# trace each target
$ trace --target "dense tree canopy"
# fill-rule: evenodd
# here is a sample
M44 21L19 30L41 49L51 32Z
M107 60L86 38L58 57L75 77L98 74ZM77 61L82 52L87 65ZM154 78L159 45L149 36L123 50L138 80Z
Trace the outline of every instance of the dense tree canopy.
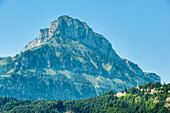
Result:
M113 91L108 92L110 93L105 93L102 95L87 99L75 100L55 100L51 101L41 100L33 100L35 101L29 100L21 100L13 98L4 97L0 97L0 112L5 112L18 113L22 112L27 113L33 112L33 113L37 112L48 113L53 113L70 111L77 112L85 113L89 112L90 113L92 112L97 113L101 112L102 113L104 112L109 113L113 112L122 113L126 112L127 113L132 113L136 112L141 113L149 113L147 112L154 113L156 112L161 113L166 113L170 112L164 105L166 104L166 97L170 97L170 93L168 93L168 90L170 90L170 84L166 85L165 83L160 91L156 92L158 93L150 94L149 92L145 92L138 90L135 88L127 89L127 94L118 98ZM157 88L162 86L158 83L149 83L144 85L139 87L143 88L152 87L152 88L157 87Z

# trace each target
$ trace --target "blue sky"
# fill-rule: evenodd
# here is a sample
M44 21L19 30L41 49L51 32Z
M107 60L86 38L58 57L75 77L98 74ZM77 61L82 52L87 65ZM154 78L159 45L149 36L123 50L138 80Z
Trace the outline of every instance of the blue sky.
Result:
M170 83L170 0L107 0L107 2L103 0L87 0L83 1L79 0L14 0L0 0L0 56L14 56L15 54L19 54L23 47L30 41L37 37L39 29L49 27L50 22L56 20L59 16L64 15L68 15L72 17L86 22L94 31L103 35L111 42L113 47L116 51L121 57L126 58L138 64L144 71L149 72L154 72L162 77L162 82Z

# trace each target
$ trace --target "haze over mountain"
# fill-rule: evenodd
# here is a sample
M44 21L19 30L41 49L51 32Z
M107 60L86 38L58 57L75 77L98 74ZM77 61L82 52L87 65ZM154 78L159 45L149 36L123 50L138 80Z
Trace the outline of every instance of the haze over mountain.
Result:
M74 19L68 16L64 15L59 17L58 19L50 23L50 28L40 29L38 37L29 43L23 48L22 52L14 57L0 57L0 96L6 96L24 99L46 99L50 100L57 99L76 99L92 97L98 95L102 94L111 90L116 91L120 91L126 88L130 88L139 85L150 82L160 82L160 77L154 73L147 73L142 71L138 65L126 59L120 58L112 47L108 40L103 36L95 32L84 22L79 21L78 19Z

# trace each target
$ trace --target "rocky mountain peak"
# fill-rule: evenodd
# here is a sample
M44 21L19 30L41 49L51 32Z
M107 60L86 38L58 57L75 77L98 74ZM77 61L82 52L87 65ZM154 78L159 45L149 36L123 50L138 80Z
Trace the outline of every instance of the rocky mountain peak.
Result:
M16 55L15 57L5 58L0 58L0 96L8 96L17 98L30 99L46 99L50 100L57 99L74 99L87 98L102 94L111 90L115 91L119 91L149 82L153 82L160 81L160 77L153 73L146 73L142 71L138 65L126 59L120 58L113 49L111 45L108 40L101 35L96 33L85 23L67 16L61 16L55 21L50 23L50 28L40 29L38 37L26 45L20 54Z
M94 32L85 22L81 22L80 20L71 18L71 17L64 15L65 16L61 16L56 20L50 23L50 27L45 29L41 29L39 32L38 38L35 39L26 45L22 51L23 52L27 50L41 45L46 43L53 37L57 35L62 35L60 36L64 37L79 41L80 42L85 45L89 46L90 48L95 50L103 54L112 59L119 59L118 55L116 53L112 48L111 44L106 38L101 35Z
M61 34L65 36L70 38L71 37L76 39L85 37L89 31L90 29L92 33L93 32L92 29L89 28L86 23L82 22L77 19L74 19L68 16L64 15L65 16L60 16L58 19L53 22L50 23L50 36L52 36L57 34Z

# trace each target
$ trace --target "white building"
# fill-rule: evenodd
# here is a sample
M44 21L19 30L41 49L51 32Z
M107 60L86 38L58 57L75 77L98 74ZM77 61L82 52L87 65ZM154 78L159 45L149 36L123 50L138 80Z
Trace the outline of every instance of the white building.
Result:
M126 92L122 93L123 92L119 92L115 95L118 97L120 97L127 94Z

